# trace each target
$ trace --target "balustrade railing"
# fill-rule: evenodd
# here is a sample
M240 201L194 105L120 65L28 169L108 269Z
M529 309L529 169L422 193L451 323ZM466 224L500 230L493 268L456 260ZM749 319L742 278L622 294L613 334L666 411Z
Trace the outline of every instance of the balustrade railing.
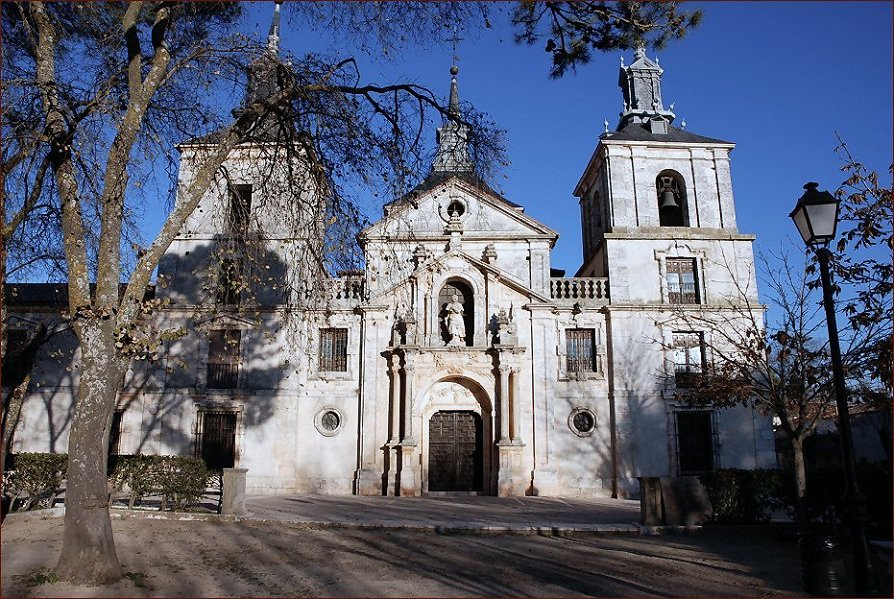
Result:
M574 278L550 278L550 295L553 300L576 302L584 304L604 304L609 302L609 278L585 277L578 277Z

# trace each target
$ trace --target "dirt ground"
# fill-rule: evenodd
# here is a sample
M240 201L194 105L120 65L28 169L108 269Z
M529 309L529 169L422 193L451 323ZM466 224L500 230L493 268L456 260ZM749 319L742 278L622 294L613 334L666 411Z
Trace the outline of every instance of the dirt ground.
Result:
M448 535L392 529L368 530L331 527L314 529L289 523L129 519L113 521L118 554L126 576L120 583L105 587L76 586L54 581L51 572L61 549L62 517L6 521L2 527L2 597L222 597L247 596L363 597L564 596L802 596L797 545L793 539L761 531L717 531L678 536L577 536L568 538L528 535Z

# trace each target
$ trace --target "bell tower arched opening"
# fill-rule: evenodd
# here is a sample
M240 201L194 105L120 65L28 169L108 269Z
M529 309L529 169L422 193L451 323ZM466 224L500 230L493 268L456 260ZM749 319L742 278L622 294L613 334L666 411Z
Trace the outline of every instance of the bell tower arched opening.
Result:
M677 172L670 170L665 170L660 173L656 179L657 200L658 204L660 226L669 226L684 227L689 226L689 219L685 185L682 176Z

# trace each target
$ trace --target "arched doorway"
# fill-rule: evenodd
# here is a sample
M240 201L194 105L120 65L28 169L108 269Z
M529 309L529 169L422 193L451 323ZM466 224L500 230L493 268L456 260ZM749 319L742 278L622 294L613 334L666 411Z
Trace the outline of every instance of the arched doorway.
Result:
M422 493L457 492L489 495L495 493L496 456L493 450L494 413L491 399L479 382L469 378L452 376L433 383L421 398L420 409Z
M429 442L428 487L430 492L483 492L483 430L481 417L473 411L437 411L429 420Z

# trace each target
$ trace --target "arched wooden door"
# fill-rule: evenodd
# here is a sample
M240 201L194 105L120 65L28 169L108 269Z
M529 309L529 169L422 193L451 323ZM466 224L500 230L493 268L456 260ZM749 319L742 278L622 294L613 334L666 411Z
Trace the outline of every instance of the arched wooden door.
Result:
M482 421L479 415L470 411L441 411L434 414L429 423L429 443L428 490L434 492L440 491L479 492L483 490L483 458Z

